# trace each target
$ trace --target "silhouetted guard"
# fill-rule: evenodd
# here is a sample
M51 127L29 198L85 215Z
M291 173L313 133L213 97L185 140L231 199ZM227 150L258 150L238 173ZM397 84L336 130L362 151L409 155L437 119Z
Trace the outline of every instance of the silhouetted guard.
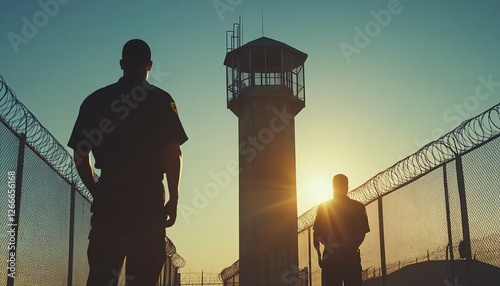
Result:
M69 153L38 120L27 108L23 103L18 100L14 92L6 83L3 77L0 74L0 121L13 133L20 137L25 137L25 144L28 146L41 158L62 178L69 184L75 186L77 191L89 202L92 203L92 197L89 191L85 187L78 174L72 157ZM166 245L167 255L171 260L173 266L177 268L181 268L185 266L186 262L176 251L175 246L171 240L166 237Z

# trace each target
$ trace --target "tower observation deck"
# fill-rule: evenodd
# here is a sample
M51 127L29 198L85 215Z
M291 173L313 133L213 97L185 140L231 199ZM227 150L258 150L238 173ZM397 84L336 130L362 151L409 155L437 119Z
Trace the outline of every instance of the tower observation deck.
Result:
M270 38L265 37L261 37L235 49L228 52L223 64L227 67L226 73L227 77L227 105L237 116L238 106L246 97L262 95L267 96L287 96L290 101L294 101L299 109L295 110L297 114L305 105L305 86L304 63L307 57L306 54L286 44Z

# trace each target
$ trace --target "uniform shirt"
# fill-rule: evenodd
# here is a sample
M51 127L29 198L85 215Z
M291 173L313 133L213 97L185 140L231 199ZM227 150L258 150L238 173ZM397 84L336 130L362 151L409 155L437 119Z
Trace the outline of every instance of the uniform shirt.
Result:
M157 170L163 173L160 151L165 144L174 143L182 144L188 139L177 113L177 108L171 96L166 92L148 83L140 77L121 77L118 82L105 87L96 91L87 97L82 104L68 144L73 149L79 154L84 154L83 150L91 150L95 159L95 167L103 169L115 169L129 166L139 171L145 169L150 171Z
M357 249L360 245L355 245L354 241L360 241L361 243L364 234L369 232L370 230L364 205L347 197L345 198L336 198L323 203L318 207L316 217L313 228L316 235L326 243L340 243L340 248Z

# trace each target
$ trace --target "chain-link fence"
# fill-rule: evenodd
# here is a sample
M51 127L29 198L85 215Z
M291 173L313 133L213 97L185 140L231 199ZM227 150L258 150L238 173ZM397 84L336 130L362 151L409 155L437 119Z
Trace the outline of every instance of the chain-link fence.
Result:
M90 207L92 198L79 178L71 156L61 145L16 98L13 92L0 77L0 173L3 191L0 195L0 251L4 258L0 260L0 285L14 286L35 285L39 286L70 285L86 285L88 271L87 254L88 236L90 229ZM176 251L173 242L166 240L167 255L163 270L160 276L160 285L180 285L179 270L186 262ZM120 280L119 285L125 285L123 270Z
M441 138L426 145L418 151L378 174L356 189L349 193L350 197L365 204L371 230L360 247L364 285L400 286L423 285L500 285L500 108L499 103L482 114L464 122L454 130ZM321 271L313 245L312 227L317 206L298 217L299 266L290 265L290 273L283 273L280 285L321 285ZM220 277L225 285L247 285L237 280L241 269L238 261L222 271ZM258 259L275 252L280 246L267 243L265 252ZM273 264L267 264L268 268L260 268L258 275L263 275L273 268Z

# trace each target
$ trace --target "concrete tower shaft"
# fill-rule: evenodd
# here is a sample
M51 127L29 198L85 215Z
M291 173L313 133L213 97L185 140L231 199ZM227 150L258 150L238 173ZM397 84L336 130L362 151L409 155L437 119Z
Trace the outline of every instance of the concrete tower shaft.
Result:
M240 266L240 285L283 285L282 274L298 264L296 173L295 148L295 116L305 107L304 76L303 66L307 55L285 44L268 38L262 37L227 53L224 63L227 67L227 106L238 118L239 163L241 172L239 178L239 244ZM280 246L278 250L268 254L262 245L269 242L270 237L276 238L272 243ZM262 256L267 257L263 266ZM280 234L276 239L278 230Z

